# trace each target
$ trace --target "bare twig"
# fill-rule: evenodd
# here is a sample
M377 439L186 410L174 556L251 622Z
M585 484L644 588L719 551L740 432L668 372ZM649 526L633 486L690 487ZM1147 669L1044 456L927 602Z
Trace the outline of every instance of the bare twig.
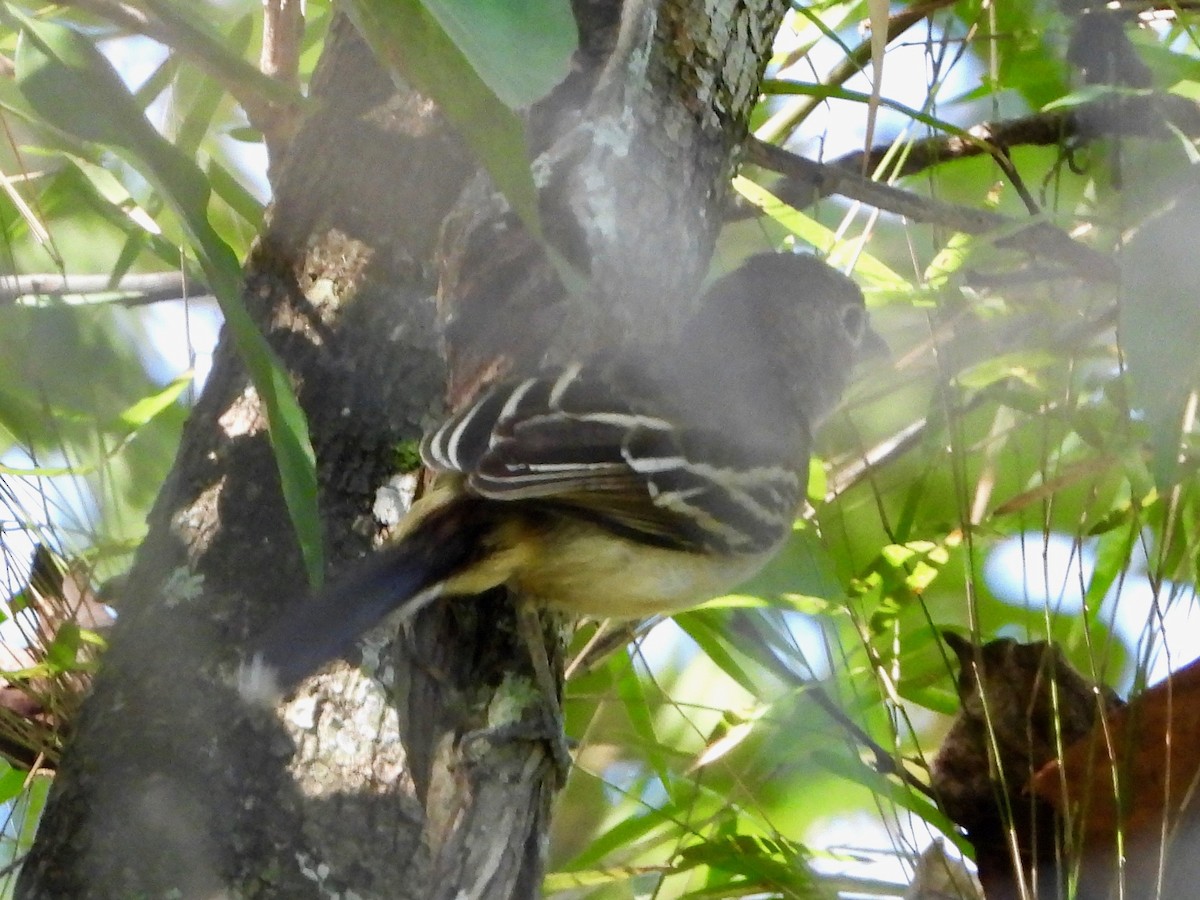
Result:
M299 91L299 58L304 26L302 0L263 0L264 18L260 68L263 74L295 91ZM258 124L262 131L272 165L283 156L297 128L300 119L298 107L274 105Z
M262 49L260 57L260 69L265 75L298 90L298 75L300 40L304 23L302 5L298 0L264 0L264 19Z
M1081 277L1089 281L1115 279L1116 273L1112 260L1071 239L1067 234L1045 222L1026 223L989 211L937 201L870 180L859 173L877 168L891 148L883 144L866 153L854 152L827 164L810 161L766 142L752 139L747 145L747 161L786 176L774 192L792 207L804 208L835 193L922 222L934 223L967 233L1008 232L1000 243L1065 263ZM1134 136L1167 137L1173 129L1191 136L1200 135L1200 108L1194 102L1174 95L1114 94L1088 104L1000 122L978 124L963 134L933 137L911 143L895 176L912 176L944 162L983 155L1003 160L1011 147L1060 145L1068 148L1101 137Z
M69 302L70 298L100 295L114 295L112 301L127 306L137 306L170 300L208 295L208 286L187 278L179 272L127 275L114 284L109 275L64 275L56 274L0 275L0 307L49 300Z

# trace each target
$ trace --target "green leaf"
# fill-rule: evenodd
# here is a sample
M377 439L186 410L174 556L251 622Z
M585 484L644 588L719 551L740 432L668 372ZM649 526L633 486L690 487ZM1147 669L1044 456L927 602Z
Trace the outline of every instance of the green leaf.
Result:
M160 135L149 123L110 64L85 37L70 28L46 21L35 21L10 10L5 14L20 23L21 33L16 62L17 83L28 102L55 127L84 140L109 146L133 164L168 201L184 228L266 410L270 435L286 503L299 540L310 582L319 584L324 574L314 455L305 418L293 394L287 372L247 312L242 300L240 266L232 250L214 231L207 217L209 183L193 161Z
M1169 89L1169 93L1175 94L1195 102L1200 102L1200 81L1186 79L1178 82Z
M677 867L680 872L703 864L745 879L752 885L786 890L785 896L795 898L821 898L827 896L806 865L807 854L803 846L781 839L774 840L747 834L737 834L726 837L709 837L704 842L684 848L679 853Z
M143 426L173 404L192 383L194 374L189 371L173 381L157 393L139 400L121 413L118 419L124 430L133 431Z
M175 145L184 152L191 154L196 152L211 129L215 115L226 95L224 90L218 82L204 74L196 75L191 67L184 67L172 81L172 104L183 114L172 132ZM233 29L228 41L240 51L245 49L253 27L253 19L247 14Z
M975 365L966 368L955 377L963 388L978 390L988 387L1004 379L1015 378L1035 389L1040 386L1036 377L1040 371L1054 367L1059 361L1059 357L1050 351L1037 348L1010 353L1000 354L984 359Z
M872 104L872 95L845 88L841 86L772 79L764 79L762 87L763 93L769 95L796 95L809 96L824 100L837 99L860 103L868 106ZM879 98L878 105L899 112L905 116L931 128L957 136L973 144L986 145L983 140L964 129L950 122L893 100Z
M567 872L548 873L542 881L541 888L545 896L552 896L572 889L585 888L593 888L622 883L637 877L640 873L636 868L627 866L617 866L607 869L578 869Z
M213 160L208 163L206 171L212 191L226 203L232 211L241 217L250 226L258 228L262 220L263 212L263 204L252 195L224 165Z
M80 629L78 625L73 622L65 622L58 629L52 641L46 649L45 659L47 664L52 671L70 671L75 669L78 651L81 644Z
M675 818L680 812L672 804L660 809L642 804L636 813L618 821L608 829L601 831L570 863L570 867L589 868L610 853L624 851L662 829L666 829L670 834L679 834L682 816Z
M615 677L616 694L621 701L621 708L627 717L647 759L664 785L669 783L670 773L662 747L655 731L654 721L641 679L628 654L621 654L611 667Z
M481 78L506 105L513 109L526 108L543 97L567 76L572 56L578 44L578 31L569 3L564 0L424 0L424 6L467 59Z
M727 647L728 637L721 625L722 619L711 610L695 610L674 616L676 624L688 634L715 665L753 696L758 696L760 692L760 685L742 666Z
M886 798L900 807L911 810L930 825L942 831L964 855L973 856L973 848L946 815L939 810L928 797L909 787L879 773L857 758L850 758L843 754L819 749L812 754L814 760L827 770L853 783L861 785L880 798Z
M0 803L8 803L16 798L24 788L28 773L14 767L5 760L0 759Z
M28 788L23 797L24 802L20 813L13 816L19 830L17 845L21 850L31 846L46 802L53 779L49 777L35 777L28 781Z
M140 0L140 5L149 9L157 19L169 26L176 49L202 61L207 69L222 78L225 82L239 85L241 91L253 93L263 103L300 106L307 102L296 90L282 82L268 76L237 54L230 51L227 40L219 34L195 7L177 0Z
M1125 527L1111 530L1100 536L1096 543L1094 569L1084 598L1087 609L1095 615L1099 614L1101 604L1118 578L1125 574L1134 548L1142 536L1137 528L1128 523Z
M352 0L345 6L360 31L379 58L408 84L435 100L448 119L453 123L522 221L536 235L542 235L536 189L530 172L524 126L520 118L497 97L428 9L418 0Z
M1139 89L1119 87L1102 84L1088 85L1045 104L1042 108L1043 112L1065 109L1076 108L1109 98L1126 97L1143 97L1148 103L1153 101L1154 92L1148 89Z
M829 262L835 266L847 261L840 259L838 255L844 246L836 233L809 216L786 204L767 189L746 177L739 175L733 179L733 188L746 199L799 238L821 251L829 254ZM912 290L911 284L877 258L854 244L854 263L855 273L871 280L876 287L900 290Z

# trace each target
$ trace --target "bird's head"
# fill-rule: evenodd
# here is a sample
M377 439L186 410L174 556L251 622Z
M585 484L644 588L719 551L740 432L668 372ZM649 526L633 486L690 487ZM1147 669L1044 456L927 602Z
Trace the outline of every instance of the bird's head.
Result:
M740 365L753 367L758 381L779 384L814 430L837 404L858 363L875 356L888 356L887 346L870 325L863 294L851 279L811 254L764 253L750 257L740 267L716 281L707 292L695 325L706 332L703 339L721 343L734 370ZM738 353L743 361L731 358Z

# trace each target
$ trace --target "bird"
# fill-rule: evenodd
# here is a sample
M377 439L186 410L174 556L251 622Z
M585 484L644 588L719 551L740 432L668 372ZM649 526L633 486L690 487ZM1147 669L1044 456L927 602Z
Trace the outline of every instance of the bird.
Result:
M761 569L787 539L805 496L813 434L841 399L858 361L887 350L870 326L863 295L854 281L811 254L761 252L713 283L674 339L661 345L611 350L494 383L431 431L420 444L422 461L435 475L430 489L414 503L389 543L300 603L293 605L250 646L238 685L247 700L273 704L321 666L349 652L361 635L390 615L406 618L441 596L481 595L503 585L531 605L599 618L639 618L682 611L724 593Z

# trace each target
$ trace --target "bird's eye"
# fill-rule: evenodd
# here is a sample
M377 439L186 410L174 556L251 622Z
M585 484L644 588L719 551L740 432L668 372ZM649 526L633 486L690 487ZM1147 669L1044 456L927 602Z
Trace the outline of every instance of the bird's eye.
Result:
M856 305L848 305L843 308L841 315L843 328L850 339L856 343L861 340L865 332L867 324L866 310Z

